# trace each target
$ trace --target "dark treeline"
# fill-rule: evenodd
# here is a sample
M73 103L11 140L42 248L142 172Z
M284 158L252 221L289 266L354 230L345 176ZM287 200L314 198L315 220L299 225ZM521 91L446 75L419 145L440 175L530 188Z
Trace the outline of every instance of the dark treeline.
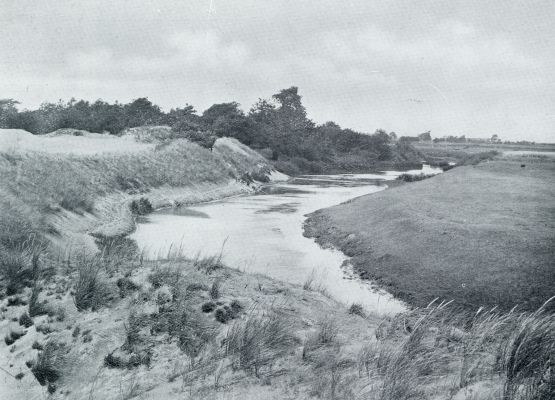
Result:
M64 128L69 128L101 133L118 134L127 128L149 125L169 125L175 137L184 137L211 148L216 138L226 136L234 137L243 143L258 150L274 162L279 169L292 174L301 172L362 171L386 163L412 163L418 161L417 154L409 144L395 141L396 135L380 130L370 135L343 128L333 122L317 125L307 117L296 86L281 91L268 99L260 99L246 114L236 102L215 104L200 114L190 105L165 112L146 98L139 98L127 104L116 103L112 104L99 100L93 103L84 100L43 104L36 110L18 111L16 100L0 100L0 128L25 129L34 134L43 134Z

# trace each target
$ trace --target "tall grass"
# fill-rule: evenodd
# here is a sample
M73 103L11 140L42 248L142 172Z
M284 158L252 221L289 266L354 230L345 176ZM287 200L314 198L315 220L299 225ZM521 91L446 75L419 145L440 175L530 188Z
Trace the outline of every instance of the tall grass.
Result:
M225 341L225 345L226 355L231 356L234 368L241 369L254 374L255 376L259 377L263 369L272 365L277 359L290 350L295 345L297 341L290 331L289 325L286 319L276 311L272 311L262 314L258 314L256 308L252 308L244 320L237 320L228 331Z
M74 287L74 294L73 296L76 307L80 312L89 309L94 311L98 309L103 305L107 303L109 293L106 282L104 280L101 271L102 265L98 257L93 257L81 256L78 262L77 271L77 278Z

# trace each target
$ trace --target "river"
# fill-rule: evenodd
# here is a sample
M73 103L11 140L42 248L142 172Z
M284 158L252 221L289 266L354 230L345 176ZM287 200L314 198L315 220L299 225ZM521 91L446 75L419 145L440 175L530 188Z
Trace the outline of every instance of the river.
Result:
M399 172L389 171L379 174L312 175L299 177L286 182L267 185L257 195L241 196L188 207L172 208L156 211L139 224L132 236L148 258L153 259L167 254L170 248L179 248L188 256L221 254L225 264L243 271L262 274L299 285L312 278L312 286L324 290L335 299L345 304L360 303L369 311L379 314L392 314L404 310L405 306L389 294L372 286L370 281L361 280L353 272L347 256L338 250L321 248L314 240L303 236L303 224L306 214L341 203L356 197L384 190L387 181L395 179ZM413 170L408 173L438 173L442 171L425 165L422 170Z

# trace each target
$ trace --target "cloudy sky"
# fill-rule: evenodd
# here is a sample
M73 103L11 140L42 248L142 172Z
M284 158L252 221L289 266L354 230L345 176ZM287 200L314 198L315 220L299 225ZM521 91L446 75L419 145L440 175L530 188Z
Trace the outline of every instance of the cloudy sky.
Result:
M469 137L487 137L497 133L502 139L524 139L555 142L555 1L481 0L477 1L273 0L63 0L49 1L0 0L0 98L15 98L25 107L34 108L44 101L77 98L127 101L145 96L165 109L192 104L200 111L217 102L238 101L246 111L259 97L269 97L280 89L294 85L299 87L310 117L318 123L333 120L343 126L371 132L380 127L406 136L430 130L433 136L465 134Z

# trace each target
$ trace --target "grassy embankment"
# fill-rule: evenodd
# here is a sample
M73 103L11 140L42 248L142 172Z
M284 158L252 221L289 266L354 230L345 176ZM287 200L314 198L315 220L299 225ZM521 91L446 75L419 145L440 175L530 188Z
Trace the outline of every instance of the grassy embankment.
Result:
M517 399L548 398L553 381L548 354L554 349L553 320L539 312L502 314L487 310L474 315L454 314L449 306L438 304L381 321L359 306L345 307L307 286L303 288L222 267L218 257L190 260L176 254L170 259L147 262L138 254L116 245L93 255L77 251L58 257L51 247L25 236L29 233L49 232L51 239L65 234L51 229L69 224L49 225L52 216L73 221L94 221L94 227L102 220L102 206L111 191L126 201L115 208L127 210L130 199L144 197L153 198L154 187L167 183L192 185L200 179L223 184L238 168L221 161L209 161L213 155L185 142L177 142L152 153L113 157L54 157L42 155L8 155L2 168L11 174L9 183L2 184L6 208L2 209L2 288L0 332L5 342L0 348L0 394L13 400L43 398L49 393L53 399L159 399L282 398L369 399ZM131 187L122 190L115 173L121 173ZM42 166L50 166L49 174L40 172ZM49 178L53 173L59 174L64 180Z
M509 309L517 305L524 309L535 309L554 293L555 281L555 209L553 203L555 196L555 159L551 157L523 157L519 158L499 156L493 161L459 167L431 179L399 186L386 191L356 199L348 203L314 213L307 224L308 233L321 243L335 245L351 256L354 264L362 276L377 280L397 296L416 306L424 306L436 297L447 300L454 299L456 305L466 307L494 306ZM481 159L481 155L472 155L469 161Z

